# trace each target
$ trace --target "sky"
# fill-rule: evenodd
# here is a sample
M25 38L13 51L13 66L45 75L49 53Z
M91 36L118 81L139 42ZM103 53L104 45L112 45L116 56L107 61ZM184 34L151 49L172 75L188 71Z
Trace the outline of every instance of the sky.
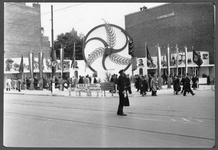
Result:
M51 5L53 5L53 15L54 37L54 41L58 34L69 32L74 28L78 34L83 33L81 34L86 35L90 30L96 26L104 23L103 19L109 23L117 25L125 29L125 15L140 11L140 7L146 6L148 9L154 7L165 4L163 3L39 3L41 6L41 25L44 29L44 35L49 37L50 42L51 40ZM26 5L31 5L30 3Z

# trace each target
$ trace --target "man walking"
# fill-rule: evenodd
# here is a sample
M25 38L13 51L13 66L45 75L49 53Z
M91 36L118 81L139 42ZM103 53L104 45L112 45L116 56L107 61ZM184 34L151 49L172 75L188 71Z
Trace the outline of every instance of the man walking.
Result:
M186 92L190 92L192 95L193 96L196 94L192 92L194 91L191 90L191 87L190 80L191 82L190 77L188 72L187 75L185 79L185 85L183 85L184 87L184 91L183 96L186 96Z

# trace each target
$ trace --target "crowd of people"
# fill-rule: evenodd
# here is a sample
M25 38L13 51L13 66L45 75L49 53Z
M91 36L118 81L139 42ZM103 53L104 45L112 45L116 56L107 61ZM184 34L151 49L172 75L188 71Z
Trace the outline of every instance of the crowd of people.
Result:
M21 79L15 78L7 78L6 83L6 91L10 91L12 89L20 91L21 89Z
M28 77L26 77L22 80L17 77L13 79L14 78L7 78L6 83L6 91L11 91L9 90L14 89L20 91L22 90L20 89L35 90L42 90L44 89L51 90L53 80L51 76L49 77L37 78L37 76L32 77L34 78ZM69 86L74 87L77 85L75 84L86 84L93 83L97 83L101 82L95 77L91 77L88 75L84 76L79 76L79 78L78 79L73 77L74 78L67 78L55 77L55 88L62 90L69 88Z
M157 91L161 89L162 89L162 85L167 84L169 89L170 87L171 89L171 85L173 86L174 94L178 96L179 92L186 96L186 93L190 93L194 96L193 90L197 89L199 85L198 86L199 79L197 75L191 76L188 74L182 77L176 75L172 76L172 75L167 76L161 75L163 76L157 76L156 74L152 75L150 73L147 77L147 75L137 75L131 76L128 74L123 73L125 74L125 79L126 89L129 94L132 94L131 84L133 83L137 91L138 92L143 96L147 95L148 91L149 93L150 91L152 96L157 96ZM17 77L13 79L11 78L7 78L6 83L6 91L11 91L9 90L14 89L20 91L21 89L38 90L46 89L51 90L52 86L52 77L47 77L49 78L43 77L42 79L38 79L36 76L32 79L31 77L26 77L22 82L22 80L17 78ZM64 88L69 88L69 86L74 87L78 84L100 83L101 82L98 78L89 76L90 75L85 75L87 76L79 76L79 78L65 78L55 77L55 88L59 88L60 90L64 90ZM117 92L118 90L118 78L119 78L117 74L113 74L110 79L109 82L115 83L114 84L114 90L110 91L111 92ZM209 85L210 80L208 78L207 81Z

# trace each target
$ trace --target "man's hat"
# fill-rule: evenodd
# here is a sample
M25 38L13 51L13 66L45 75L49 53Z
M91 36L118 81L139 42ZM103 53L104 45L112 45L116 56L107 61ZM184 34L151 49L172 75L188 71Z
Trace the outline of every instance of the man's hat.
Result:
M121 70L117 73L121 74L124 73L124 70Z

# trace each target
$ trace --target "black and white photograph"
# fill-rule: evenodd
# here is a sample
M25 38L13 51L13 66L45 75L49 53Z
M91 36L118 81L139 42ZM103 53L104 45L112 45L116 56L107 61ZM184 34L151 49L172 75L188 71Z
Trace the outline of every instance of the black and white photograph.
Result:
M215 131L215 87L216 37L216 3L210 0L202 2L132 2L54 2L38 1L34 2L16 1L3 1L3 28L4 33L3 40L3 58L2 62L3 82L3 148L125 148L216 148Z

